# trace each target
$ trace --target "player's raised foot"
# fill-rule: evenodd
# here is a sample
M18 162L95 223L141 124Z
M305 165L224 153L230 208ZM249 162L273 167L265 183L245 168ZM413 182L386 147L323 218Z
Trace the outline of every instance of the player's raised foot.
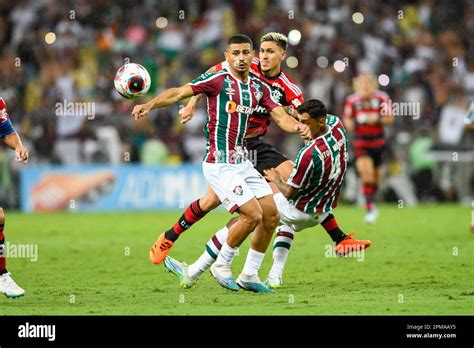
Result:
M180 281L180 286L185 289L191 288L195 284L196 280L191 278L188 274L188 265L184 262L180 262L176 260L169 256L164 259L164 265L167 270L173 274L177 276Z
M0 293L6 294L4 295L11 298L14 298L22 296L25 294L25 290L18 286L11 276L12 275L8 272L1 275L0 276Z
M269 275L266 279L264 283L268 288L274 289L281 288L283 284L283 281L281 276L271 276Z
M163 232L150 250L150 255L149 253L150 261L155 264L159 264L163 262L169 251L173 245L173 242L165 238L165 233Z
M258 275L249 276L241 272L237 279L237 285L241 288L248 291L251 291L259 293L273 293L274 291L266 285L260 281Z
M344 240L343 240L336 245L335 250L335 254L338 256L343 256L347 255L352 252L359 251L363 250L371 246L371 241L369 240L358 240L352 237L355 233L353 232L347 235Z
M365 214L364 221L367 224L374 224L376 221L378 217L378 211L376 207L374 206L372 209Z
M230 267L216 262L210 268L211 275L215 278L218 283L218 284L227 289L234 291L238 291L239 287L236 283L231 272Z

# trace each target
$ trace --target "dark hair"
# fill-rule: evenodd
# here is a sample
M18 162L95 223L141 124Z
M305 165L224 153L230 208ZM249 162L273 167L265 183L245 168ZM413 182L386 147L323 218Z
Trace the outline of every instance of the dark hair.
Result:
M248 36L241 34L236 34L238 35L234 35L228 39L227 43L227 47L228 46L232 44L236 44L249 43L252 50L253 48L253 44L252 40Z
M327 113L326 107L325 107L324 103L319 100L313 99L312 99L304 101L297 109L298 114L308 113L311 117L311 118L318 119L324 117L326 117Z

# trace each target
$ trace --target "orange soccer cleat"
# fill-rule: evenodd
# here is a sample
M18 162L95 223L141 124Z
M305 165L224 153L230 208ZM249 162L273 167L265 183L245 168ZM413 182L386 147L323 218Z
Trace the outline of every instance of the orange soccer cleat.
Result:
M345 238L345 239L338 243L335 247L335 252L337 256L345 256L352 252L356 251L360 251L370 247L372 241L368 240L358 240L352 237L355 233L353 232L348 234Z
M155 264L159 264L163 262L172 246L174 245L173 241L166 239L165 234L164 232L163 232L150 250L150 261Z

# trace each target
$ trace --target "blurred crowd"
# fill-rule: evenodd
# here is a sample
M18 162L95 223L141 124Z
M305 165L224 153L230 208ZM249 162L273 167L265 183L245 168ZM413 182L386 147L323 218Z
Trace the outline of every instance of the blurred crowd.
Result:
M331 113L342 116L345 98L352 93L352 78L360 72L388 75L389 83L381 87L394 102L417 102L420 108L420 115L406 114L395 117L395 125L388 130L390 149L386 157L385 197L388 201L402 197L405 202L452 200L468 200L473 191L472 163L473 137L465 123L470 103L474 100L474 2L466 0L379 1L329 0L231 0L227 1L145 0L73 0L0 1L0 95L7 103L12 120L31 152L31 164L49 164L128 163L161 164L201 161L205 143L202 128L206 118L205 103L201 103L193 120L183 127L178 121L179 105L151 112L151 118L133 122L129 114L135 102L126 100L116 93L113 86L115 71L126 62L144 64L152 78L150 97L167 88L184 84L223 59L226 40L231 34L244 33L251 37L257 47L261 35L272 30L287 34L295 29L301 33L301 40L288 48L287 56L297 57L297 66L284 68L302 88L305 97L323 100ZM267 139L292 158L302 143L295 137L282 135L276 126L271 126ZM8 189L15 189L15 178L11 176L9 152L3 151L0 156L2 185L0 195L9 201ZM89 114L61 113L69 103L90 103ZM355 174L349 172L346 200L357 200ZM332 66L337 59L346 62L345 71L337 72ZM357 23L352 17L357 11L363 15L363 23Z

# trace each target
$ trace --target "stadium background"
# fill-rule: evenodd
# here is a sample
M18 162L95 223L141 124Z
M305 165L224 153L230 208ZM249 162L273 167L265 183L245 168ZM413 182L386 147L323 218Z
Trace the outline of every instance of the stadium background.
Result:
M381 87L395 102L415 102L420 108L419 118L410 113L397 116L388 134L390 149L385 158L387 166L379 199L387 203L381 207L381 223L375 227L364 227L357 181L353 169L348 173L339 220L361 231L360 235L391 246L378 253L370 248L375 260L360 263L375 269L388 254L400 258L400 254L431 237L441 244L450 257L453 249L464 246L462 257L472 254L473 246L469 231L474 180L472 168L473 136L463 122L474 99L474 2L466 1L255 1L59 1L0 1L0 95L6 100L13 123L30 151L30 160L27 166L16 163L10 150L0 149L1 177L0 200L7 213L7 241L40 244L42 266L18 258L9 261L27 292L44 275L65 267L80 272L66 281L56 274L55 282L80 281L83 270L76 260L66 258L93 250L112 260L128 248L141 250L130 255L137 258L126 267L145 267L150 274L146 251L158 234L179 216L178 212L206 188L198 175L205 144L202 129L206 115L203 101L193 120L184 127L178 123L178 105L152 112L149 118L134 122L129 115L134 104L120 97L112 86L116 70L127 61L143 64L153 77L150 97L170 87L184 84L222 59L227 37L238 32L250 35L257 47L260 36L269 31L289 32L296 29L302 36L293 35L283 67L302 87L305 98L317 98L325 102L330 112L342 116L345 97L352 92L351 80L359 72L371 72L389 84ZM455 313L473 309L463 302L473 294L468 285L469 272L455 277L451 271L456 267L472 269L472 258L451 258L442 265L447 268L439 286L444 290L455 279L459 287L454 294L444 292L437 313ZM107 313L107 305L92 301L98 310L90 310L91 302L83 304L82 310L71 309L70 296L82 290L59 290L54 281L48 285L55 298L66 298L64 307L51 305L45 313ZM297 137L284 135L276 126L271 126L267 139L293 158L302 144ZM183 240L178 256L189 259L200 254L198 248L186 253L185 245L202 245L212 233L197 225ZM117 206L120 197L110 193L114 182L125 181L134 177L134 192L128 205ZM306 273L299 268L293 273L289 270L293 293L311 291ZM32 295L29 307L7 305L5 313L42 313ZM94 114L61 114L60 108L87 102ZM46 192L32 209L30 198L49 182L64 192ZM327 243L325 236L313 237L308 233L294 248ZM420 303L411 308L416 313L429 313L435 307L423 304L431 290L419 294ZM116 303L115 313L149 313L146 304L130 309ZM215 231L228 217L223 213L214 213L206 225ZM70 212L40 215L8 212L16 210L65 210ZM388 281L387 290L405 276L409 277L413 269L403 268ZM429 250L429 267L438 267L439 248ZM78 214L79 210L94 211L126 210L123 214ZM328 305L324 313L347 313L345 307ZM163 278L169 292L178 291L173 279ZM362 280L365 276L361 267L353 275L353 283ZM207 313L204 304L190 309L188 313ZM332 260L327 258L314 272L323 272ZM117 282L104 280L104 289L115 289ZM458 301L453 307L443 307L449 296ZM383 306L369 309L369 313L388 313ZM103 265L104 259L91 260L88 268ZM337 72L333 65L338 60L348 63ZM339 263L332 272L343 275L343 266ZM210 280L206 281L209 291L219 291ZM383 260L392 272L397 262ZM426 262L425 257L419 256L409 262ZM297 257L311 257L311 251L307 250ZM115 265L111 272L121 272L122 266ZM114 239L112 250L107 247L110 237ZM170 301L168 313L173 313L174 303ZM62 197L57 204L50 204L58 195ZM70 188L79 186L83 189L71 193ZM381 275L371 274L376 284ZM329 282L322 291L338 284ZM163 207L173 212L155 212ZM152 213L131 212L146 209Z

